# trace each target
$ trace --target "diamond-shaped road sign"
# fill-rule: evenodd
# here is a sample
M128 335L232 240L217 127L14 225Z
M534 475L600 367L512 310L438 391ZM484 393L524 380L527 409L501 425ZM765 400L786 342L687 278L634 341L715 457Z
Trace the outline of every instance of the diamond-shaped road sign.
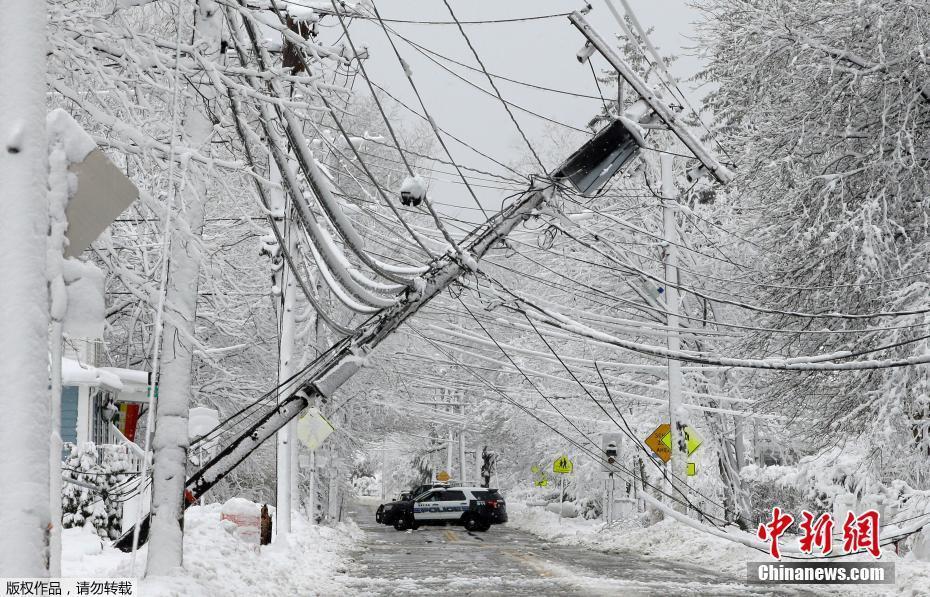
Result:
M664 462L668 462L671 458L671 441L670 424L664 423L659 425L645 441L646 445ZM688 454L691 455L700 447L703 441L694 429L686 425L684 430Z
M668 462L671 458L670 445L663 444L663 438L670 433L670 424L664 423L658 426L645 440L646 445L664 462Z
M684 431L686 442L688 455L692 454L699 448L702 443L702 440L694 429L689 426L685 426ZM670 430L662 437L662 443L671 451L671 437Z

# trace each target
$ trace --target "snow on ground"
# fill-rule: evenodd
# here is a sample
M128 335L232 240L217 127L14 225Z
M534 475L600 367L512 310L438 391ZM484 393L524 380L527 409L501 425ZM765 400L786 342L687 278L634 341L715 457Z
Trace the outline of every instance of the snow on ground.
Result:
M364 533L353 522L341 523L334 527L312 525L301 516L296 516L292 523L293 532L283 540L277 536L273 543L258 550L244 543L234 535L234 524L220 520L221 503L188 508L185 518L184 573L175 576L150 578L143 581L142 592L143 597L197 597L275 595L295 595L306 596L339 594L340 587L335 580L346 571L346 557ZM130 572L130 556L100 542L90 528L65 529L63 536L63 577L123 577L138 576ZM142 570L147 553L147 547L143 547L136 557L136 570Z
M746 578L746 562L769 561L768 556L741 544L700 532L667 519L645 528L634 523L618 524L606 529L602 521L577 518L559 518L557 512L551 512L540 506L530 506L518 501L508 501L509 525L562 544L583 546L599 551L630 550L640 554L696 564L742 580ZM896 584L888 587L853 585L809 585L820 594L853 595L888 595L914 597L930 595L930 562L918 561L910 554L900 558L893 553L884 553L881 560L895 562Z

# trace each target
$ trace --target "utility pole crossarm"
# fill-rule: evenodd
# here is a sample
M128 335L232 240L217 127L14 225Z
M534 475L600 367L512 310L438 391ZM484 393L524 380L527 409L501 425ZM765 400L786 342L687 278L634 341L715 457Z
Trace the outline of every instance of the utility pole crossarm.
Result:
M574 11L568 17L570 21L598 51L668 127L721 184L726 185L733 179L734 174L711 154L699 139L694 136L689 129L680 122L677 116L650 86L630 67L589 23L580 12Z

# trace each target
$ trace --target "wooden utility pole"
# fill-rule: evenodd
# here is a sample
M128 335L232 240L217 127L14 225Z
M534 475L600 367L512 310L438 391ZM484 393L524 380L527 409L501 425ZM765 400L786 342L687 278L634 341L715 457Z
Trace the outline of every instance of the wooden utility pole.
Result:
M46 247L48 231L46 113L46 2L39 0L0 0L0 114L0 203L3 207L0 230L0 333L7 347L0 359L0 475L3 488L0 492L0 577L48 577L50 512L49 467L50 408L49 399L48 296L46 274Z
M274 406L256 415L251 425L234 438L186 482L195 499L227 476L233 469L263 443L310 405L332 397L339 388L363 367L369 354L421 308L465 274L477 270L478 264L488 251L499 246L516 226L538 213L555 193L557 182L546 178L532 180L529 189L503 210L474 230L456 252L449 252L434 259L425 272L407 286L396 302L384 308L335 344L304 369L289 395ZM636 155L636 150L601 155L605 140L596 138L590 140L549 176L561 180L577 172L603 172L608 167L614 173ZM287 161L287 154L283 143L269 124L273 115L266 111L267 119L263 124L273 159L282 175L283 187L299 210L310 210ZM294 134L299 130L292 115L285 111L281 118L288 132ZM312 169L312 157L299 152L295 157L303 169ZM586 185L586 189L596 192L610 177L600 176L596 185ZM606 141L608 144L629 145L630 137L628 132L624 139ZM261 182L256 181L260 193L265 192ZM122 538L116 544L122 548Z
M280 311L278 320L279 330L279 370L278 379L281 384L296 372L294 351L296 319L296 294L298 290L293 273L285 266L283 257L274 262L278 268L272 275L273 286L280 298L277 302ZM290 532L293 503L293 483L296 464L292 450L296 445L296 419L277 432L276 519L279 536L283 536ZM276 184L268 194L269 206L275 217L283 223L285 245L278 250L292 255L296 254L296 237L294 233L285 195L281 187L282 178L273 159L270 165L272 183Z
M733 179L733 173L717 159L678 117L658 92L654 91L645 81L588 22L582 14L576 11L569 14L569 20L589 42L608 62L639 97L641 102L687 147L717 181L725 185ZM680 350L678 272L678 244L677 215L678 206L672 173L672 155L662 154L663 225L665 245L665 305L668 329L668 349L675 351ZM682 379L680 360L668 359L668 372L669 409L672 457L668 464L669 479L674 494L687 489L685 465L688 457L684 431L685 421L681 406ZM609 0L605 1L622 28L631 35L626 25Z
M676 114L664 103L660 97L616 52L610 43L594 30L581 13L576 11L569 15L569 19L597 50L668 127L721 184L727 184L734 176L730 170L716 159L698 138L693 135L687 126L679 121Z
M465 446L465 439L466 435L463 427L459 433L459 465L460 473L458 481L460 485L467 485L466 463Z
M667 345L669 350L675 352L680 350L679 314L680 298L678 287L678 252L679 238L677 224L678 205L674 183L673 168L673 155L661 154L663 224L665 280L665 305L667 316ZM681 361L674 359L668 359L668 387L669 419L671 439L671 458L668 463L668 479L674 495L686 489L685 466L688 456L684 430L686 424L682 407L682 382Z
M453 445L454 437L452 429L450 428L447 442L446 459L446 472L451 478L452 474L453 454Z

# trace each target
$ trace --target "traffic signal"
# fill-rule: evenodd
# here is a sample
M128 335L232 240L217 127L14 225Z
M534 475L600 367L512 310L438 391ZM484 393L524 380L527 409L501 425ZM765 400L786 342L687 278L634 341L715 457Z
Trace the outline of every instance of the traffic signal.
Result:
M612 441L607 444L605 451L606 456L608 464L615 464L618 454L617 443Z

